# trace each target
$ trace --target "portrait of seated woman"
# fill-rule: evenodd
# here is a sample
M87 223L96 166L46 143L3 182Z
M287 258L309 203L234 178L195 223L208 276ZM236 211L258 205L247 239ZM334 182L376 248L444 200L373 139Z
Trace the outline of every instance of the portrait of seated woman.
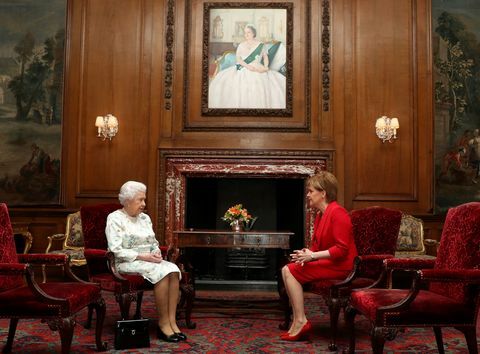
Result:
M285 71L286 53L285 45L277 40L266 43L262 42L256 38L256 28L251 24L247 24L244 29L244 41L238 44L235 56L232 52L226 53L217 61L217 67L209 84L208 103L208 108L227 108L276 109L286 109L286 75Z

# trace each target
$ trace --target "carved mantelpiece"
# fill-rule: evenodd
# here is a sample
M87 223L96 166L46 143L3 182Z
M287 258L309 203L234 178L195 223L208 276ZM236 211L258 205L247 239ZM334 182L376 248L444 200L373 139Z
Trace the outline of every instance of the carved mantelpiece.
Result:
M185 224L186 190L186 181L188 177L209 177L216 178L227 177L258 178L266 177L279 178L301 178L305 179L319 170L332 170L332 152L285 150L252 151L246 150L201 150L167 149L160 151L159 157L160 161L159 192L158 199L159 203L158 224L159 230L166 244L176 244L173 231L182 230ZM305 227L306 233L304 243L309 244L313 229L314 213L305 203Z

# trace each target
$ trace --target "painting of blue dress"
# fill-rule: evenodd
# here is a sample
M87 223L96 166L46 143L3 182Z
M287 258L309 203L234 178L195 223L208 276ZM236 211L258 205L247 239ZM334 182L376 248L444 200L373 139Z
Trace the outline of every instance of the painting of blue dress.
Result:
M63 84L65 48L66 0L0 0L0 200L14 206L59 204L62 111L63 99Z
M472 201L480 201L480 0L432 0L432 25L435 115L435 213L442 214L450 207Z

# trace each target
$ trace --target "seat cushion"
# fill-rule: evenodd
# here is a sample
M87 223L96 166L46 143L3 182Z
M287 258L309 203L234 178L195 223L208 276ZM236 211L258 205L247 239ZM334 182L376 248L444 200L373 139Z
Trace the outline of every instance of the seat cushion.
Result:
M134 274L122 274L122 276L128 280L128 284L123 283L115 280L112 274L108 273L102 273L90 277L90 281L99 284L102 290L110 291L117 293L121 293L140 290L147 290L153 288L153 284L151 284L142 277L142 276ZM127 287L122 289L122 286Z
M65 306L60 305L56 306L51 304L43 303L32 292L29 287L25 286L2 292L0 292L0 303L8 303L8 306L2 306L0 309L0 316L4 317L12 316L30 318L40 318L52 316L68 316L77 312L96 300L101 297L101 289L97 285L80 283L67 283L54 282L38 284L41 289L48 295L59 298L63 298L67 300Z
M471 308L450 298L428 291L421 290L410 305L408 310L404 310L400 313L392 309L391 316L387 312L381 320L376 322L377 325L415 325L456 324L473 323L473 316ZM378 308L394 304L405 298L410 290L388 289L369 289L363 290L353 291L351 297L351 305L371 320L375 322Z
M338 283L344 281L344 279L323 279L325 280L320 280L309 283L306 285L305 290L319 295L329 295L331 286ZM366 287L373 284L374 280L369 278L358 278L353 280L349 286L346 286L339 289L340 293L338 294L343 297L345 296L349 296L353 288L354 289Z

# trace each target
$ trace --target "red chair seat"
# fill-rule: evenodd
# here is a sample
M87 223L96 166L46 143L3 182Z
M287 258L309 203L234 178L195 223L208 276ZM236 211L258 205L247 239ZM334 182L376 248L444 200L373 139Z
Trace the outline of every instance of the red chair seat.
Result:
M428 324L429 326L437 324L445 324L445 313L449 313L449 321L453 323L472 322L472 312L470 308L464 304L455 301L450 298L430 291L420 290L414 301L410 305L408 310L400 312L396 311L392 311L392 316L385 315L385 325L399 325ZM389 306L399 302L407 296L410 290L394 289L371 289L367 290L361 290L353 292L351 296L351 305L373 321L376 319L376 312L379 307Z
M339 283L343 281L343 279L325 279L309 283L305 290L313 293L319 295L324 295L329 293L333 285ZM350 295L352 289L364 288L373 284L374 280L369 278L361 278L363 277L354 279L351 283L346 286L339 288L339 296L343 297Z
M0 303L8 303L8 307L5 307L2 311L2 317L15 316L34 318L44 318L47 316L58 316L64 313L76 313L99 298L101 290L96 284L70 283L43 283L38 285L46 294L50 296L67 300L66 306L56 306L41 302L28 286L17 288L2 292L0 292Z

